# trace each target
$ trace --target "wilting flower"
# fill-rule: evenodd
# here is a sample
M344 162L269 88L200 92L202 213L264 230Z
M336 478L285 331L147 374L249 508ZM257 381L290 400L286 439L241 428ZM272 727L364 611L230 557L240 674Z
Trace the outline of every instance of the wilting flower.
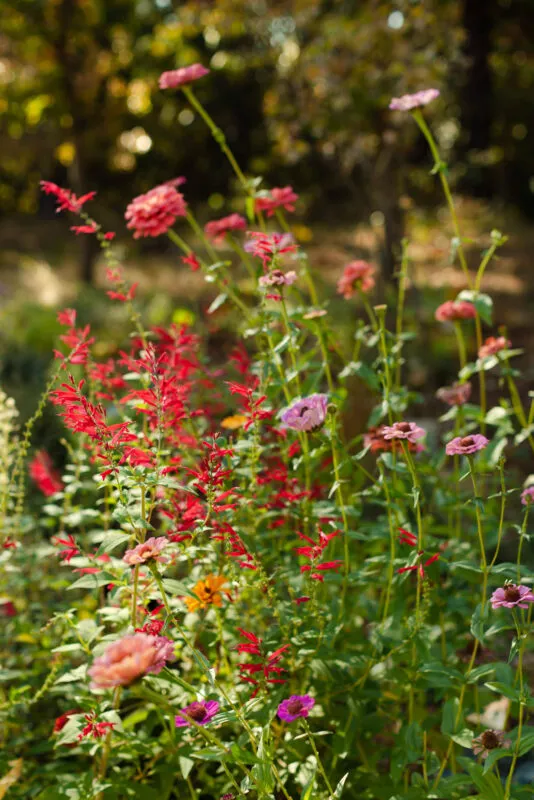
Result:
M50 456L43 450L41 450L36 453L29 466L30 477L45 496L51 496L63 489L63 484L58 471L54 469Z
M358 260L350 263L345 266L343 273L337 284L337 292L342 295L347 299L351 298L357 290L367 293L373 289L375 285L374 272L375 274L375 268L364 260Z
M491 604L493 609L502 607L509 608L519 607L519 608L527 609L529 604L534 603L534 595L532 591L529 587L522 585L509 584L494 591L491 597Z
M279 269L275 269L265 275L264 275L259 278L259 284L263 286L282 285L290 286L297 280L297 273L294 271L289 271L286 273Z
M476 452L486 447L489 441L486 437L480 434L475 434L464 437L457 437L450 441L446 446L446 451L447 455L468 455Z
M105 689L130 684L148 673L159 673L168 661L174 658L174 643L165 637L153 636L142 633L135 633L112 643L107 647L103 655L95 659L92 666L87 672L92 677L91 688L96 689Z
M487 758L490 751L499 748L509 749L511 745L511 741L504 738L504 731L498 730L488 729L479 736L472 740L472 748L475 755L481 755L483 759Z
M284 426L297 431L311 431L321 427L324 423L326 416L328 401L328 395L324 394L313 394L294 403L281 414L281 418Z
M447 301L439 306L435 312L435 319L442 322L457 321L476 318L477 312L473 304L466 301Z
M175 718L175 723L176 727L186 727L191 725L191 719L198 725L205 725L209 723L218 712L220 704L216 701L195 701L188 706L180 710Z
M478 354L479 358L484 358L496 354L502 350L507 349L511 347L511 342L503 336L498 337L488 337L479 349Z
M307 695L301 696L297 695L293 695L281 702L277 710L278 717L284 721L288 722L292 722L301 717L304 718L308 717L310 710L315 706L315 701L311 696Z
M216 576L209 574L205 579L197 582L192 591L196 598L186 597L185 602L189 611L193 612L199 609L205 609L212 605L222 607L222 596L219 591L220 587L226 583L224 576Z
M225 235L229 232L237 230L245 230L247 224L245 218L238 214L235 213L220 219L212 221L207 223L204 228L206 235L216 243L221 243L224 239Z
M265 192L255 198L255 212L266 212L268 217L272 216L278 208L282 207L292 213L295 209L294 203L298 200L298 196L293 190L292 186L288 186L280 188L274 188L269 192Z
M457 406L465 404L469 399L471 395L472 387L470 383L468 382L463 383L455 382L452 386L439 388L436 393L436 397L451 406Z
M523 505L527 505L534 502L534 484L524 488L521 494L521 501Z
M392 98L389 105L390 110L408 111L428 104L439 96L439 90L431 88L433 89L425 89L413 94L408 94L404 95L399 98Z
M165 559L161 557L161 552L169 543L166 537L152 537L134 548L126 551L123 557L123 561L130 565L135 565L149 562L150 561L164 561Z
M170 182L155 187L148 192L133 199L126 209L125 217L128 221L127 228L134 230L134 238L147 237L156 237L167 232L174 223L176 218L185 216L187 207L182 194Z
M426 431L413 422L396 422L389 426L384 426L383 431L383 435L385 440L397 439L406 440L412 444L426 435Z
M159 78L159 89L177 88L197 80L208 74L210 70L198 63L174 70L163 72Z

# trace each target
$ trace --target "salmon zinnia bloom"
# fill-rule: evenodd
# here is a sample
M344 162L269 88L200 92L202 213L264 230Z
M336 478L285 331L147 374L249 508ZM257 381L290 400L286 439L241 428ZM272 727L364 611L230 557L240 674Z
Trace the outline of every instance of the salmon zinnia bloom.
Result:
M226 583L226 578L223 576L216 576L209 574L205 579L197 582L192 591L196 598L189 597L185 599L186 604L189 611L192 612L202 609L206 609L211 605L222 607L222 596L219 591L220 587Z
M343 273L337 284L337 290L338 294L342 294L346 299L350 299L357 290L367 293L373 289L375 285L374 272L375 274L375 268L364 260L361 260L351 262L345 266Z
M435 320L443 322L454 321L452 322L468 319L472 319L476 317L477 313L475 306L471 303L466 301L447 301L439 306L435 312Z
M222 242L228 232L239 230L245 230L247 224L245 218L235 212L234 214L207 223L204 228L205 234L217 244Z
M176 218L185 216L187 206L182 194L175 189L172 181L155 187L148 192L133 199L126 209L125 217L128 221L127 228L134 230L134 238L149 237L156 237L167 232L174 223Z
M487 338L479 350L478 353L479 358L483 358L494 355L503 350L511 347L511 342L503 336L498 337L491 337Z
M152 537L143 543L139 544L134 548L126 551L123 557L123 561L130 565L135 565L145 563L153 560L161 562L166 560L161 556L161 552L169 543L166 537Z
M174 643L166 637L148 635L144 633L138 633L124 637L108 645L103 655L95 659L88 673L92 679L91 688L96 689L106 689L124 685L129 685L147 673L159 673L168 661L173 659L174 653Z

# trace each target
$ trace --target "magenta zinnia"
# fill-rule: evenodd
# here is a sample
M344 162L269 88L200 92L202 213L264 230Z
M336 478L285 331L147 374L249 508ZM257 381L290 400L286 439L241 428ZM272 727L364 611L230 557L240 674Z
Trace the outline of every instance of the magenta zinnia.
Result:
M310 710L315 706L315 701L311 696L307 695L300 696L298 695L293 695L281 702L277 710L278 717L284 721L288 722L292 722L299 718L307 718Z
M209 723L217 713L219 709L219 703L216 701L196 701L179 711L175 718L175 723L176 727L185 727L190 726L192 721L198 725L205 725Z
M178 88L182 86L195 81L203 77L209 73L209 69L198 63L194 64L174 70L164 72L160 75L159 82L159 89Z
M491 604L493 609L502 607L507 608L513 608L517 607L525 609L528 608L529 604L534 603L534 595L529 587L522 585L508 584L494 591L491 597Z

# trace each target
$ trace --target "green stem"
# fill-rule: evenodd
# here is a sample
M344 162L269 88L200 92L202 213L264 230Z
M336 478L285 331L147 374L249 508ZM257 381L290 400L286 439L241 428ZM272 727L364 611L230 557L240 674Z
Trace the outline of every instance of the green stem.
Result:
M329 800L333 800L334 796L334 792L326 773L315 744L313 736L306 719L303 719L303 724L307 734L307 736L314 754L319 771L322 776L330 796Z

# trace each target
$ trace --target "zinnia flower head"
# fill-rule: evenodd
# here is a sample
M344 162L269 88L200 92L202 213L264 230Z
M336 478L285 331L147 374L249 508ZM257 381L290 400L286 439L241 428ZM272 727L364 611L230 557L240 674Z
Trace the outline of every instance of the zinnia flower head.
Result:
M166 637L154 636L143 633L135 633L112 643L107 647L103 655L95 659L88 673L92 677L91 688L96 689L106 689L124 685L129 685L147 673L159 673L168 661L174 658L174 643Z
M220 704L216 701L195 701L188 706L180 710L175 718L175 723L176 727L186 727L191 725L191 719L198 725L205 725L209 723L218 712Z
M367 262L362 260L358 260L349 263L345 267L342 275L338 281L337 286L337 292L342 295L347 299L351 298L357 289L365 293L371 291L375 285L374 273L375 275L375 268Z
M187 206L183 197L170 182L155 187L148 192L133 199L126 209L125 217L128 221L127 228L134 230L134 238L149 237L156 237L167 232L174 223L176 218L185 216Z
M282 285L288 286L293 284L297 279L297 273L294 271L289 271L286 273L279 269L275 269L259 278L259 284L263 286Z
M484 358L496 354L502 350L507 349L511 347L511 342L503 336L498 337L488 337L478 351L479 358Z
M328 401L328 394L314 394L295 402L288 408L282 412L281 417L284 426L297 431L311 431L317 429L323 425L326 417Z
M194 64L174 70L163 72L159 78L159 89L178 88L182 86L195 81L206 75L211 71L199 63Z
M205 579L197 582L192 591L196 598L188 597L184 600L190 613L200 609L205 609L212 605L222 607L222 596L219 591L220 587L226 583L226 578L223 576L216 576L209 574Z
M521 501L523 505L527 505L534 502L534 484L532 484L523 489L521 496Z
M204 228L206 235L216 243L221 243L228 232L239 230L246 230L246 219L239 214L235 213L228 216L207 223Z
M534 595L529 587L522 585L517 585L510 583L494 591L491 597L491 604L493 609L502 607L507 608L513 608L517 607L527 609L529 604L534 603Z
M135 565L145 563L152 560L161 562L165 560L161 555L162 550L170 543L166 537L151 537L143 543L139 544L135 548L127 550L123 557L123 561L130 565Z
M280 188L274 188L269 192L265 192L255 198L255 212L261 212L265 211L268 217L272 217L277 208L283 207L286 211L293 212L295 209L294 203L298 200L298 196L293 190L292 186L288 186Z
M413 110L415 108L422 107L428 104L439 96L440 94L439 90L431 88L432 89L425 89L413 94L407 94L397 98L392 98L388 107L392 110L407 111Z
M490 751L499 748L509 749L511 745L511 741L504 738L504 731L500 730L488 729L479 736L472 740L472 748L475 755L481 755L483 759L487 758Z
M383 436L385 440L398 439L408 440L406 441L413 443L425 436L426 431L415 423L413 422L396 422L391 426L384 426L383 431Z
M451 406L455 405L457 406L465 404L469 399L471 395L472 387L470 383L468 382L463 383L455 382L452 386L440 388L436 393L436 397Z
M304 718L308 717L309 711L315 706L315 701L311 696L307 695L300 696L298 695L293 695L281 702L277 710L278 717L282 720L290 723L301 717Z
M476 318L477 312L473 304L466 301L447 301L439 306L435 312L435 319L442 322L453 321L457 321Z
M467 455L472 454L486 447L489 441L486 437L480 434L475 434L464 437L457 437L450 441L446 446L446 451L447 455Z

